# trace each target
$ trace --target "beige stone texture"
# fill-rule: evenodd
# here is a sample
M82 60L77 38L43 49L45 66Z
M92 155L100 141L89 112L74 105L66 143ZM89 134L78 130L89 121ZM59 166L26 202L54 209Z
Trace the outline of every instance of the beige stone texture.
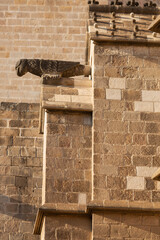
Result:
M143 190L145 186L144 183L144 177L136 177L138 176L132 177L133 176L128 176L127 179L127 189L136 189Z
M0 212L0 239L29 239L38 240L40 236L34 236L33 233L34 222L37 208L41 205L42 174L42 156L38 156L39 151L43 146L43 139L41 135L39 135L38 126L39 104L15 103L1 103L0 109L2 122L0 129L2 135L0 139L0 176L1 180L0 187L0 201L1 205Z
M43 185L43 203L75 203L83 205L90 200L91 186L91 179L85 179L85 171L91 172L91 155L92 157L91 142L92 138L91 134L84 130L92 127L91 117L91 113L76 112L69 112L55 111L53 112L49 112L46 114L45 127L45 133L46 143L43 168L44 170L44 179L46 176L46 180Z
M67 95L59 95L55 94L55 101L59 101L62 102L60 101L65 102L71 102L71 96Z
M49 216L45 217L45 223L44 221L45 227L45 232L43 236L42 240L55 239L59 240L66 239L71 239L80 240L82 239L91 240L91 222L89 217L81 216L70 216L65 215L61 216Z
M135 101L134 105L135 103L135 111L144 112L142 111L147 112L153 112L154 111L153 102L145 102Z
M154 112L160 112L160 103L158 102L154 102Z
M160 100L160 91L148 91L142 90L142 101L153 102L159 102Z
M43 100L49 102L47 107L54 105L58 110L51 108L46 111L43 152L42 147L43 142L42 137L38 132L39 105L29 104L2 103L0 109L0 174L1 178L0 189L0 213L0 238L10 240L17 240L40 239L32 234L35 212L41 203L42 161L43 156L43 203L54 204L54 211L58 210L60 215L46 216L43 225L41 239L57 239L132 240L152 240L160 239L159 213L158 209L160 199L159 186L151 178L152 174L159 166L160 162L159 151L160 137L159 132L160 128L159 99L160 86L159 75L159 47L154 45L125 44L121 42L93 45L93 40L91 44L92 74L92 81L85 77L73 79L63 79L52 86L43 86ZM17 0L2 0L0 4L1 32L0 60L1 70L1 101L39 102L40 79L28 74L22 80L13 74L15 61L21 58L38 58L80 61L84 64L85 58L85 47L86 21L88 17L87 2L70 0L66 2L57 1ZM79 211L82 207L83 211L92 199L96 207L96 201L102 204L99 212L92 212L92 227L90 216L75 214L64 215L64 211ZM122 17L118 14L117 34L124 34L128 37L126 30L133 31L131 17L126 14ZM137 21L144 29L137 38L145 37L149 34L147 28L153 18L149 14L148 17L140 16ZM103 211L103 205L113 207L119 211ZM86 110L94 113L86 112L81 103L93 106ZM79 106L81 112L74 108L67 110L72 106ZM134 206L138 211L129 212ZM123 26L119 23L124 20ZM74 203L74 208L70 207ZM90 30L94 29L91 25Z
M111 212L105 213L100 212L102 213L94 213L93 216L92 220L93 232L93 238L96 239L111 239L120 240L124 239L131 240L137 240L150 239L154 238L155 239L159 239L159 233L158 229L159 225L159 215L157 214L139 213L117 213Z
M119 89L106 89L106 99L117 100L121 100L121 90Z
M105 71L108 75L108 84L106 87L106 101L102 96L102 92L99 91L99 98L94 100L93 124L94 130L93 135L94 143L93 147L94 151L93 158L94 165L93 196L93 200L101 200L103 197L107 200L125 200L138 202L141 201L147 202L154 201L158 201L158 194L156 191L156 185L151 178L152 174L158 167L160 162L158 156L158 146L160 141L159 136L159 127L158 98L159 90L157 82L157 75L153 61L158 62L155 56L149 56L148 48L144 46L132 46L124 47L121 45L107 44L109 45L94 45L94 57L95 63L98 63L101 55L101 65L106 66ZM103 89L100 87L105 85L101 80L100 63L98 68L94 68L95 74L93 79L96 89ZM148 70L147 61L150 62L150 74ZM121 79L121 85L118 85L118 79ZM119 94L114 95L116 89ZM115 238L123 238L117 235ZM150 46L150 49L155 48ZM109 73L109 68L112 71ZM139 72L137 69L139 66ZM105 82L107 80L103 78ZM114 55L114 57L109 57Z
M72 96L71 98L73 99L70 101L74 102L78 102L79 104L79 102L84 103L92 103L92 99L91 96Z
M109 81L109 88L114 89L114 88L117 89L125 89L125 85L126 79L124 78L110 78Z
M77 61L84 64L85 60L86 32L86 24L88 16L88 5L86 1L76 1L72 0L63 3L60 1L28 0L2 1L0 3L0 21L1 26L0 47L0 66L1 70L0 79L1 90L0 91L0 101L19 102L35 102L39 103L40 91L40 83L41 81L39 77L28 74L23 77L23 80L19 79L14 70L16 61L17 61L21 58L32 58Z
M150 177L152 177L153 173L156 172L157 168L155 167L136 167L137 171L137 176Z

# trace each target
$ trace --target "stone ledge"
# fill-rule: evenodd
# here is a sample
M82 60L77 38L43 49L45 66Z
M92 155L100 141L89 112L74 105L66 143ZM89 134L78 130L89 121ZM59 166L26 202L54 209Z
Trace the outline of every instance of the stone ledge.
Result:
M118 6L104 5L100 5L92 4L90 5L89 6L89 12L107 13L113 13L111 12L120 13L128 13L128 14L132 12L136 14L152 15L153 13L153 15L160 14L160 9L158 8L142 7L144 8L140 7L136 7L122 6Z
M92 112L93 110L93 106L92 104L82 103L66 102L56 102L42 101L42 107L43 109L52 110L62 110L77 111Z
M43 220L44 216L53 215L59 214L59 215L63 214L68 215L75 214L82 215L87 214L87 210L85 205L69 204L54 204L48 203L50 204L45 204L41 206L38 210L35 222L33 234L40 235L43 223Z
M136 39L138 38L130 39L129 38L127 39L118 37L114 36L114 37L108 35L107 37L107 35L105 36L100 34L97 36L95 32L91 32L89 35L90 35L90 40L93 40L96 44L96 42L99 43L113 43L124 44L122 45L127 44L144 45L146 46L150 45L159 46L160 44L160 40L144 39Z
M160 203L158 202L141 202L143 201L132 202L125 200L127 201L110 201L98 202L94 202L94 201L90 203L87 207L88 212L101 211L119 211L132 212L130 211L139 212L156 212L160 213Z
M87 205L67 204L50 204L52 203L42 205L39 209L37 213L34 229L33 233L39 235L41 234L42 224L43 226L43 220L44 216L59 215L74 215L72 214L79 215L85 215L89 216L93 214L92 213L101 211L102 212L107 212L111 211L118 212L126 212L124 213L131 212L138 213L143 212L147 212L156 213L160 214L160 203L154 202L156 203L150 202L152 203L140 202L118 201L114 201L94 202L94 201Z
M50 87L55 86L60 86L77 87L92 87L92 82L88 77L84 77L80 79L76 78L64 78L56 79L49 75L44 75L42 78L42 83L44 86L45 88L45 86L49 87L50 85Z

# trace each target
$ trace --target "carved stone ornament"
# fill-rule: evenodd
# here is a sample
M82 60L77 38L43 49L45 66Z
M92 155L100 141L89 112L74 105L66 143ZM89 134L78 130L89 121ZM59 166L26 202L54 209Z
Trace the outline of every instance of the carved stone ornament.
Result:
M70 77L82 75L88 76L91 72L91 70L90 66L86 65L82 65L78 62L65 61L53 60L33 59L20 59L16 64L15 69L17 73L17 75L21 77L22 76L28 72L29 72L40 77L44 75L49 75L53 78Z

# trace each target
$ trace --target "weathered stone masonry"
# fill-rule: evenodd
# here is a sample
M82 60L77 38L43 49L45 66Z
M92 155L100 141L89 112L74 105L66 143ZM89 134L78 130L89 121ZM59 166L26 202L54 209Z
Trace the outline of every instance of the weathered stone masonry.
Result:
M0 239L6 239L4 240L13 239L15 240L20 239L39 239L39 237L33 235L33 229L36 212L41 203L42 173L42 152L43 140L41 135L39 135L39 104L15 103L1 103L0 108L0 114L1 118L0 123Z
M41 239L53 238L58 239L80 239L84 238L97 240L98 239L160 239L159 233L160 229L159 214L159 183L154 181L150 178L159 166L159 98L160 94L159 83L159 60L158 56L159 44L159 35L155 36L147 29L152 20L151 9L144 12L141 8L138 13L130 14L129 9L124 15L123 8L114 8L115 14L109 9L108 13L102 6L90 5L89 36L90 62L92 66L92 81L93 99L85 105L75 106L71 97L63 98L63 102L59 103L56 91L51 98L47 100L47 93L42 96L42 107L46 109L44 129L45 148L44 160L43 204L38 213L35 228L35 233L41 233ZM54 165L59 158L64 160L67 146L67 153L70 149L70 162L74 153L74 171L76 171L76 161L81 164L83 174L86 178L85 169L92 174L87 175L87 179L78 180L79 176L76 172L76 178L72 175L72 181L63 181L68 171L64 163L60 167L60 171L56 170L55 175L60 181L54 180ZM93 125L89 125L92 130L92 153L91 150L91 138L89 145L84 144L88 150L83 149L83 153L81 156L81 142L80 137L85 126L84 117L89 119L89 115ZM73 113L71 132L68 131L68 116L65 111L69 106L71 110L72 103L79 115ZM78 137L78 149L74 150L74 132ZM73 130L76 115L79 119L79 127ZM69 202L68 193L78 197ZM58 139L62 139L61 133L66 140L63 144ZM51 139L57 139L54 143L48 140L52 134ZM54 146L51 150L47 147L50 143ZM106 29L107 21L112 24ZM59 107L63 112L55 112ZM83 111L91 111L85 116ZM58 122L58 131L54 121ZM65 132L62 126L65 122ZM157 14L158 9L152 13ZM87 224L85 230L83 223ZM54 89L51 85L50 92ZM63 219L66 223L61 222L64 215ZM67 94L72 95L73 91ZM114 22L116 26L112 27ZM70 138L67 137L70 132ZM90 224L92 218L92 227ZM60 86L60 94L62 93ZM52 150L58 148L57 151ZM62 147L61 152L58 151Z
M158 8L148 8L144 11L138 8L127 9L124 15L125 8L104 6L91 4L89 8L88 37L88 62L92 67L91 81L86 77L78 78L66 78L56 79L50 75L42 76L41 95L41 102L42 112L40 124L43 135L39 135L39 104L31 104L1 103L0 140L1 166L1 191L0 238L8 240L19 240L40 239L36 234L41 234L42 240L54 239L64 240L62 239L129 240L160 239L160 205L159 182L153 181L151 177L159 167L160 119L159 49L159 35L148 31L148 27L159 13ZM36 211L37 215L34 228L34 234L32 234ZM69 52L67 59L71 61ZM77 44L74 51L81 45ZM75 57L75 62L80 60ZM64 10L63 5L59 9ZM68 7L66 11L73 9Z

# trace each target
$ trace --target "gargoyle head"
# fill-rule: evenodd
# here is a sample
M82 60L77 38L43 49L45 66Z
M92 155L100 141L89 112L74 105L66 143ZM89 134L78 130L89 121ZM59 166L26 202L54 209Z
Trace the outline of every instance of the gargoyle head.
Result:
M19 60L16 64L15 69L17 73L17 75L21 77L22 76L28 72L28 64L27 59L23 59Z

